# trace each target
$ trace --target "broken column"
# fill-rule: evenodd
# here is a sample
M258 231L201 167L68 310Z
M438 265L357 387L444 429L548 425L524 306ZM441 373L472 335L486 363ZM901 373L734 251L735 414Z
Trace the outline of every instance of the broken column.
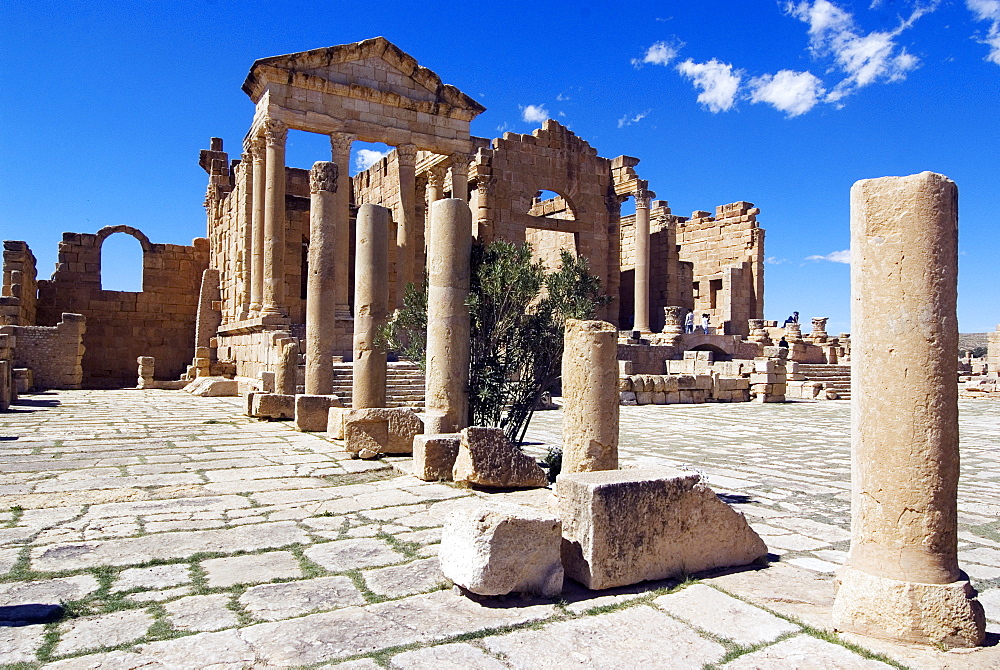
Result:
M810 335L810 340L815 343L821 343L826 342L828 338L828 334L826 331L826 325L828 321L828 317L814 317L811 319L812 327Z
M320 161L314 164L310 174L310 218L306 307L306 350L305 393L318 395L331 394L333 386L332 352L334 347L336 320L335 302L336 242L338 167L336 163Z
M277 373L275 379L275 394L292 396L296 393L299 350L297 342L293 340L285 340L281 348Z
M602 321L567 319L565 329L565 342L562 363L562 382L564 403L562 473L617 469L618 463L619 397L617 350L617 329L611 324Z
M154 379L155 359L154 357L141 356L137 358L138 368L137 388L152 388Z
M838 630L916 643L968 647L982 645L985 633L984 613L966 576L960 571L957 558L957 489L959 473L958 415L954 357L957 350L957 187L943 175L926 172L914 176L861 180L851 190L853 363L852 472L852 539L847 565L840 571L832 618Z
M452 198L431 203L431 226L427 257L428 275L428 326L426 352L426 433L455 433L468 426L468 398L470 347L470 315L466 302L470 288L471 232L471 211L464 200Z
M650 275L649 264L650 257L649 248L650 239L649 206L650 200L648 191L640 190L635 193L635 256L634 279L634 317L633 330L644 332L650 332L649 321L649 279Z
M386 407L386 351L383 344L378 343L379 332L386 322L388 306L388 234L390 213L387 208L371 204L362 204L358 211L356 228L355 281L355 316L354 320L352 402L352 409Z

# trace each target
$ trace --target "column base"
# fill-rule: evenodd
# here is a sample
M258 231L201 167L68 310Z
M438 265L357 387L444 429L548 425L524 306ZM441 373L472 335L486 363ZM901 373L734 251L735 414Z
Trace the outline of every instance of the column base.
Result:
M976 599L977 592L966 579L946 584L927 584L902 581L870 574L848 566L839 569L835 583L837 590L832 612L835 630L903 642L961 648L981 646L985 638L985 616L983 607Z

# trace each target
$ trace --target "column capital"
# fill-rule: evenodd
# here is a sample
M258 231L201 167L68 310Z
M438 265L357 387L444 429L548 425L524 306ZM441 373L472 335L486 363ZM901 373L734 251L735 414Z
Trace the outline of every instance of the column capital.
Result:
M429 187L443 187L446 172L446 168L442 165L435 165L427 170L425 173L427 178L427 183Z
M310 192L314 194L324 191L336 193L338 184L339 168L336 163L327 161L319 161L315 163L310 171Z
M335 158L339 155L349 154L352 144L358 137L354 134L342 132L335 132L330 134L331 150Z
M396 146L397 158L398 163L402 166L410 167L414 167L416 162L417 149L416 145L410 144L404 144Z
M475 180L476 189L481 196L491 196L495 193L496 181L491 177L477 177Z
M262 134L255 134L250 137L247 143L247 151L255 165L261 163L264 159L264 154L266 149L266 145L264 137Z
M451 155L451 168L453 169L458 168L467 170L472 160L472 154L466 153L455 153Z
M650 195L649 191L643 189L641 190L637 190L634 195L636 209L649 209L650 203Z
M288 127L284 122L279 119L269 117L264 121L263 128L263 134L265 143L268 148L283 146L286 140Z

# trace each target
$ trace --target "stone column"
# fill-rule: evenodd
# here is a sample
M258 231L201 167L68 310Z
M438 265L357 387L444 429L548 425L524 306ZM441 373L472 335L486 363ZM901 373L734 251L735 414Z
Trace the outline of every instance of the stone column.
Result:
M264 123L264 132L266 146L265 165L264 234L262 316L287 316L287 311L284 305L285 293L284 265L286 213L285 202L285 142L287 135L287 126L281 120L268 118Z
M305 394L327 395L332 393L333 385L332 351L334 346L336 321L335 300L336 245L337 227L336 195L338 188L338 165L331 162L316 162L310 172L310 217L306 311L306 353Z
M611 324L604 321L567 319L565 329L565 343L562 361L562 380L564 404L562 473L618 469L619 401L617 346L617 329Z
M264 156L266 144L262 135L253 135L250 141L253 163L252 182L251 241L250 288L250 313L259 313L262 307L263 301L264 253L264 222L266 181Z
M801 332L801 324L797 323L790 323L785 326L786 341L791 342L802 342L803 340Z
M244 223L243 234L240 244L240 250L242 269L239 310L235 313L235 318L240 321L248 319L251 313L250 308L251 303L253 256L253 186L254 160L249 141L247 147L241 157L241 164L244 170L245 190L240 205L240 213L237 218L242 218Z
M398 170L400 202L400 219L397 226L396 283L395 307L402 307L406 283L415 281L415 271L416 241L417 237L415 203L416 191L415 165L417 149L414 145L410 144L396 147Z
M355 303L353 355L352 409L386 407L386 350L376 344L380 329L386 323L388 308L388 236L390 212L387 208L371 204L362 204L358 211L356 228L355 275Z
M985 636L984 612L957 561L957 489L959 473L957 386L955 382L955 352L957 348L957 187L943 175L926 172L905 177L889 177L858 181L851 190L852 328L855 337L852 388L852 542L847 564L840 572L832 619L839 630L911 642L967 647L981 645Z
M470 316L466 302L470 288L471 234L471 211L464 200L452 198L431 203L431 227L428 252L428 314L426 388L426 433L455 433L468 426L468 398L470 351Z
M350 263L351 246L350 237L350 199L351 193L349 171L351 146L356 137L346 133L334 133L330 135L332 160L343 172L343 185L334 193L333 202L334 227L336 238L334 244L335 253L334 266L335 309L342 314L349 315Z
M452 189L452 197L467 203L469 198L468 187L469 164L472 158L467 154L456 153L452 155L451 173ZM470 222L470 231L471 229L471 220Z
M684 319L688 310L684 307L680 306L668 306L663 308L665 322L662 330L663 334L680 335L684 334Z
M649 294L650 254L649 250L650 236L649 209L649 194L645 191L637 191L635 198L636 211L635 218L635 229L634 314L633 330L638 330L642 332L650 332L649 322Z
M813 342L819 343L824 342L828 339L828 335L825 329L828 321L828 317L814 317L811 319L812 327L810 338Z
M432 203L442 198L442 194L445 174L445 169L441 166L435 166L427 170L427 185L425 195L428 209Z
M297 379L299 348L296 339L284 340L280 353L277 372L275 379L275 393L283 395L295 395L297 388Z

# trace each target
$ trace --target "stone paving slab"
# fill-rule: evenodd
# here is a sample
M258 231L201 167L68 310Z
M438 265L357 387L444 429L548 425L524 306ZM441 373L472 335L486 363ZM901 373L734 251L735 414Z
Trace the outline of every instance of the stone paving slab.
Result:
M814 637L798 623L829 630L833 570L845 561L849 535L849 403L622 407L622 461L625 466L669 465L701 471L725 500L744 512L782 559L763 569L720 571L676 592L677 582L655 582L595 593L568 581L561 600L471 599L443 586L435 559L442 523L451 511L484 496L548 509L553 496L547 489L488 494L399 475L407 460L352 461L340 442L292 430L287 422L260 422L240 415L241 399L199 398L172 391L69 391L44 395L59 404L0 416L0 434L18 438L0 444L0 618L33 602L62 618L50 623L0 627L0 666L122 669L340 667L345 669L400 668L697 667L727 659L727 668L793 668L820 658L821 667L881 667L843 646ZM1000 526L996 406L964 403L960 554L986 605L992 641L1000 634ZM847 639L912 668L999 668L997 647L967 652L908 647L845 635ZM561 440L561 411L535 413L528 450L537 455Z

